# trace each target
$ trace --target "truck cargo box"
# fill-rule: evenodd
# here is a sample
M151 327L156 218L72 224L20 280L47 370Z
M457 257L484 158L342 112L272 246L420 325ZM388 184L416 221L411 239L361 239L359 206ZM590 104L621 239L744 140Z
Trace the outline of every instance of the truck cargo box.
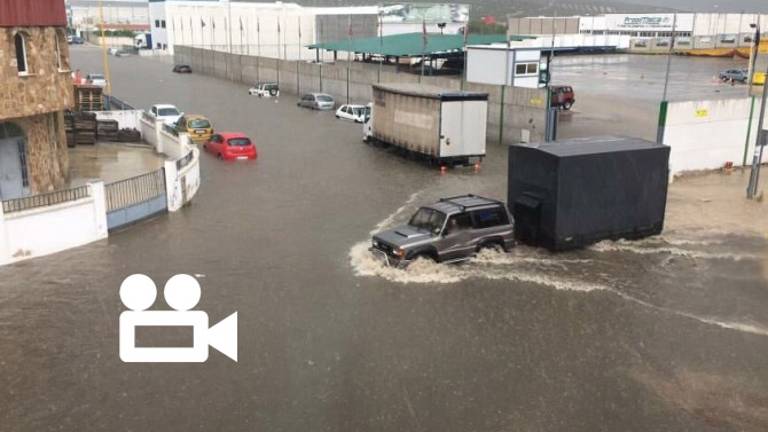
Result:
M532 145L513 145L509 146L508 204L510 212L514 215L518 240L531 245L545 247L551 250L563 250L581 247L604 239L637 238L660 234L663 228L667 196L669 147L641 139L621 137L596 137Z
M370 133L366 138L392 145L442 163L463 162L469 163L471 159L484 157L486 150L486 130L488 94L444 89L436 87L416 84L373 85L374 102L371 116Z

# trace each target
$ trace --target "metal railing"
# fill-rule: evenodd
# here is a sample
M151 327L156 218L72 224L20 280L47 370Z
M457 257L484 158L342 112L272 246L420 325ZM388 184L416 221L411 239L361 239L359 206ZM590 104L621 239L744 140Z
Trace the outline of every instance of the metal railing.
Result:
M116 97L109 95L105 96L105 104L108 110L135 110L132 106Z
M165 193L165 179L164 168L161 168L156 171L112 183L105 185L105 192L107 212L111 212L141 203L157 197Z
M64 203L86 198L90 196L89 186L85 185L79 187L47 193L18 198L6 200L2 201L3 212L7 214Z

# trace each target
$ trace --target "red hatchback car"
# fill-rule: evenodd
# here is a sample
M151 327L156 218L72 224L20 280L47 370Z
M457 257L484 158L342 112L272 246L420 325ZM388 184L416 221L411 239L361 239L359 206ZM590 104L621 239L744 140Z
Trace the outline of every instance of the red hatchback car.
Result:
M213 134L210 139L203 144L203 148L220 159L227 160L252 160L257 158L257 149L250 139L245 135L241 133L223 132Z

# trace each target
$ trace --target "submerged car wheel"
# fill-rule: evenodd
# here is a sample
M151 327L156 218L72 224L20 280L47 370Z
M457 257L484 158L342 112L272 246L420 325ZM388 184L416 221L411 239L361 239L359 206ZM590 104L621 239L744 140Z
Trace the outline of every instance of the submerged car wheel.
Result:
M496 241L487 241L478 246L478 252L486 250L495 252L500 253L505 253L506 251L504 247L500 242Z
M563 107L563 109L567 111L571 109L573 105L573 103L571 102L565 102L562 107Z

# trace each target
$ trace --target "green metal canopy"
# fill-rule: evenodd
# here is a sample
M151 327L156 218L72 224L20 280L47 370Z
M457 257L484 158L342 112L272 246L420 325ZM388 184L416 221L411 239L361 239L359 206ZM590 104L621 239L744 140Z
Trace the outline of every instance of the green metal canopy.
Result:
M321 49L331 51L351 52L398 57L413 57L417 56L441 54L462 51L464 46L464 36L460 34L427 34L427 45L424 47L424 33L408 33L379 37L359 38L307 45L311 49ZM504 43L508 40L505 34L480 34L474 35L470 34L467 39L467 45L486 45L496 43ZM528 37L513 36L511 40L522 40Z

